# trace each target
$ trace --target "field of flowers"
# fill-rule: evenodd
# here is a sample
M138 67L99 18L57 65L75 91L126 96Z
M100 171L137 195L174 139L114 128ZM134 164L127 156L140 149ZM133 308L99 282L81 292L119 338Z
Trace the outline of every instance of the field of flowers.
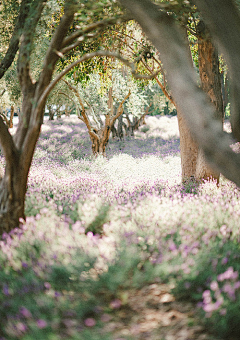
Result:
M26 202L27 219L20 228L12 231L10 235L4 234L0 246L0 340L58 340L62 339L81 340L184 340L239 339L240 329L240 263L239 258L240 226L240 191L231 183L222 178L218 187L213 183L183 187L181 183L181 169L179 147L179 137L176 117L147 117L146 122L132 138L127 138L123 141L110 140L106 158L91 156L91 144L83 122L72 116L51 122L45 121L30 172Z

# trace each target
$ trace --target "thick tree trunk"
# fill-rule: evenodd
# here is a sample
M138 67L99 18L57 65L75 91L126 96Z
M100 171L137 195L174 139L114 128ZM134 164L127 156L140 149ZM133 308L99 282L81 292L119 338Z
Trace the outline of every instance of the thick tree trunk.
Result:
M25 200L25 196L27 188L27 179L28 171L27 173L21 165L20 157L14 160L16 161L10 166L6 166L5 173L0 185L0 235L4 233L4 232L8 232L15 228L19 226L19 218L25 218L24 212Z
M40 125L34 127L34 134L31 145L30 144L26 145L26 149L22 146L23 140L26 136L27 130L30 131L29 127L25 125L22 116L19 117L18 129L13 139L10 135L8 135L11 152L9 149L9 154L5 154L6 162L5 172L0 184L0 235L13 229L19 226L19 218L25 218L24 210L25 206L25 197L27 189L27 180L35 148L40 132ZM24 112L25 117L29 117L31 112L34 114L32 107L34 91L29 90L24 96L22 104L22 112ZM42 109L42 115L43 113L43 107Z
M202 88L216 108L215 118L223 124L223 104L221 86L221 82L219 70L219 66L218 55L216 50L212 43L211 39L205 27L205 25L201 20L198 25L198 49L199 71L202 87ZM220 173L212 169L206 161L202 150L199 150L199 152L196 169L196 179L199 180L205 179L204 180L212 179L219 182Z
M180 143L181 166L182 170L182 183L186 184L187 183L195 180L196 173L196 169L198 154L198 146L191 134L185 119L180 109L174 101L175 106L177 110L177 116L179 129ZM188 58L192 65L193 63L192 57L189 45L188 48ZM187 32L185 29L186 41L187 39Z
M107 124L105 124L105 126L97 131L96 129L93 130L94 134L89 134L92 142L92 151L95 156L101 155L105 157L106 155L106 147L109 141L110 134L111 130L111 127Z
M181 113L178 107L177 110L177 116L179 129L180 141L181 166L182 170L182 182L185 183L194 179L195 178L196 168L198 153L198 146L192 137L192 136L184 118Z

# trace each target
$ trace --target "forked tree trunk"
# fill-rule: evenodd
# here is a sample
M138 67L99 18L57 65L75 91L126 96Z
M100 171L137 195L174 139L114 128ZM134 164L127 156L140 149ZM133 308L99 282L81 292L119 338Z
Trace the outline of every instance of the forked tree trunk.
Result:
M126 131L126 135L130 136L134 136L134 131L138 130L139 127L141 122L142 117L145 116L145 113L140 117L133 116L132 121L130 118L128 114L126 114L127 124L124 125Z
M105 157L106 155L106 147L109 141L109 138L111 130L110 124L105 124L105 126L99 130L93 130L94 134L90 134L90 136L92 143L92 151L95 156L101 155ZM106 120L108 120L107 117Z
M92 151L95 156L100 155L106 156L106 147L109 141L109 136L115 121L122 115L123 111L123 104L129 97L131 93L130 89L129 92L122 101L119 105L115 114L114 112L113 105L112 88L110 88L108 96L109 96L108 103L109 112L105 116L105 120L104 125L100 117L99 118L95 117L95 123L97 123L101 126L97 128L93 128L91 122L88 117L82 100L76 87L70 84L69 82L65 81L70 90L75 94L77 98L81 108L81 115L78 115L78 118L82 120L86 124L90 138L92 142Z
M212 43L211 39L205 27L205 25L201 20L198 25L198 49L199 71L202 87L202 88L216 108L216 113L215 118L223 124L223 104L221 86L221 82L219 70L219 66L218 55L216 50ZM200 148L199 152L196 169L196 180L207 180L211 179L216 180L218 183L219 181L220 172L213 170L206 161L202 150Z

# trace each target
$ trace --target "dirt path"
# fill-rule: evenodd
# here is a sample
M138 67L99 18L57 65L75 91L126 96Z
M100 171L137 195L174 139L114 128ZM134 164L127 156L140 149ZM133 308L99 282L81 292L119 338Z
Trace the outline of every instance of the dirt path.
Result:
M196 318L194 312L196 308L193 303L176 301L174 296L170 293L172 286L163 284L153 284L138 290L134 290L123 293L126 303L114 312L108 321L104 330L110 332L113 336L113 340L126 340L128 337L135 340L215 340L219 339L209 334Z

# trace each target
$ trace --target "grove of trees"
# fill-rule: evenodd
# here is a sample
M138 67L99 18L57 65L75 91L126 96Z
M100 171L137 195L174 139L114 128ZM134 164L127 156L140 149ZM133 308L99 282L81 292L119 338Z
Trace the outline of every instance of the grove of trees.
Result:
M93 154L104 153L114 122L123 114L124 106L135 95L136 104L142 100L133 80L128 80L128 86L111 80L106 87L101 108L94 108L84 94L84 86L90 79L89 74L103 74L117 60L130 70L135 79L143 82L153 78L170 101L174 103L177 109L179 126L183 181L207 179L212 178L218 181L220 173L240 186L240 155L232 150L231 145L236 142L240 142L239 56L240 44L240 16L237 2L233 0L180 0L176 1L126 0L114 1L108 0L98 1L70 0L62 1L24 0L20 3L14 0L6 4L1 4L2 23L0 28L2 43L0 69L0 77L5 83L10 70L15 77L12 87L16 93L16 83L18 83L21 107L16 135L12 136L9 130L10 123L0 113L0 145L6 161L5 172L0 184L0 233L9 231L19 225L19 219L24 217L24 206L28 176L43 121L45 106L55 101L54 89L60 88L56 91L60 106L65 98L66 106L75 105L79 118L85 122L92 142ZM231 119L232 135L223 131L223 117L224 113L219 65L219 54L229 70L230 78L231 108ZM199 50L191 53L188 34L193 35ZM97 128L90 121L86 112L87 105L92 112ZM143 112L150 105L146 97L146 106L142 105ZM101 115L106 119L103 123Z

